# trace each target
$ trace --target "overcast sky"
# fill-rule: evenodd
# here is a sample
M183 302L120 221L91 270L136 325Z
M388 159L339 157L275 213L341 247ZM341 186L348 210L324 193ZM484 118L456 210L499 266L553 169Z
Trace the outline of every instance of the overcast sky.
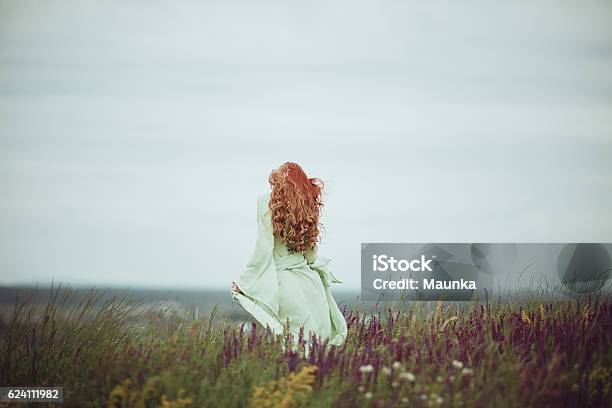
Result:
M309 174L328 182L321 253L332 258L333 271L349 287L359 287L360 242L611 242L612 233L612 3L603 1L508 1L504 2L310 1L62 1L0 0L0 284L67 282L77 285L223 288L242 271L254 246L256 197L266 191L269 171L285 161L298 161Z

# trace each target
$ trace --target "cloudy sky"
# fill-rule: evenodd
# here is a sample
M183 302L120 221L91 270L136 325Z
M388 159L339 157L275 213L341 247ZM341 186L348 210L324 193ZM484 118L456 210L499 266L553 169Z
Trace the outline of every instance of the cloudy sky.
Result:
M333 258L334 273L350 287L359 287L360 242L612 242L612 4L604 1L510 1L502 2L312 1L63 1L0 0L0 284L67 282L77 285L147 286L169 288L222 288L242 271L254 244L256 197L267 190L267 173L284 161L299 161L308 173L328 182L321 253Z

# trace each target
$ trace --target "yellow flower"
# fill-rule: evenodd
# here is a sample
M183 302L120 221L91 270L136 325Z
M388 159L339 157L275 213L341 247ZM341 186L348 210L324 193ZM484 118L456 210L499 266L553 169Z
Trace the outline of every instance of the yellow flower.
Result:
M137 401L139 396L134 384L130 379L124 379L120 384L116 385L110 393L108 399L107 408L117 408L130 407L135 405Z
M593 318L593 314L588 305L586 306L585 306L583 314L583 322L585 323L589 323Z
M307 397L312 390L316 377L315 375L317 368L316 366L304 366L299 372L290 374L286 377L271 381L263 386L254 386L250 403L251 407L258 408L288 408L294 406L295 403Z
M146 383L144 388L140 392L136 387L132 380L126 379L116 386L113 389L109 395L107 408L137 408L154 405L157 406L157 401L159 401L160 407L167 408L186 408L192 405L192 399L185 396L185 390L180 388L176 400L171 400L164 394L159 397L156 389L160 386L158 378L152 378Z
M531 321L530 319L524 310L522 310L521 313L521 318L523 322L529 324L527 325L531 325Z
M192 399L185 397L185 389L180 389L176 400L169 400L166 395L162 395L161 400L161 407L166 408L184 408L189 407L192 403Z

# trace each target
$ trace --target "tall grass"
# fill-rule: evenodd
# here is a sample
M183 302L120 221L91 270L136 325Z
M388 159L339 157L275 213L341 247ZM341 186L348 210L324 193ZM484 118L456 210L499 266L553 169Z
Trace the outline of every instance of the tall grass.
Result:
M70 289L56 288L46 306L39 304L34 297L16 301L14 309L3 316L0 328L0 383L4 386L64 386L64 407L158 407L337 406L342 407L449 406L596 406L609 407L612 400L612 305L607 299L537 300L498 300L481 304L474 302L469 307L438 303L432 310L419 302L408 302L399 310L386 309L378 313L365 313L354 310L344 310L349 329L348 340L341 348L329 347L315 338L292 339L274 334L253 324L241 325L216 318L216 311L205 317L189 312L179 315L171 309L118 298L103 300L103 293L93 290L86 299L73 307Z

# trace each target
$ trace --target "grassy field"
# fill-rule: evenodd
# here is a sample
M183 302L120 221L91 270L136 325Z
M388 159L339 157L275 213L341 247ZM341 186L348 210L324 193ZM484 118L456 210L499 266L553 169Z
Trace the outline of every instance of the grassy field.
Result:
M17 301L12 309L3 313L0 328L0 383L4 386L64 386L64 407L296 407L301 406L346 407L555 406L612 406L612 305L607 298L574 300L498 300L481 303L429 305L411 301L392 310L382 307L375 313L344 309L349 329L348 342L341 348L327 347L316 339L293 339L274 335L250 323L244 325L219 317L215 310L203 317L192 310L176 311L171 307L107 298L94 290L74 305L70 290L58 289L42 303L30 298Z

